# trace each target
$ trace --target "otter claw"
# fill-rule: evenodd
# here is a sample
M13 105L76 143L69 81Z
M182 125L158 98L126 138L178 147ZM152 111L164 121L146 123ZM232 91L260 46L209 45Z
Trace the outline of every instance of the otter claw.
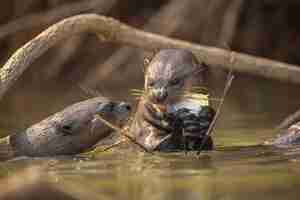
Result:
M158 111L154 109L156 108L153 108L153 106L149 104L145 104L145 107L148 112L148 114L149 112L152 118L153 116L153 118L161 120L163 117L163 113L162 113Z
M144 120L151 124L152 125L159 129L161 129L167 132L169 132L173 131L172 120L171 116L164 115L163 113L160 113L154 109L151 105L147 104L145 104L146 113L145 111L142 116L143 116Z
M150 117L152 116L148 116L144 114L142 115L144 119L144 120L151 124L153 126L159 129L161 129L167 132L171 132L173 129L169 122L165 120L161 119L157 119Z

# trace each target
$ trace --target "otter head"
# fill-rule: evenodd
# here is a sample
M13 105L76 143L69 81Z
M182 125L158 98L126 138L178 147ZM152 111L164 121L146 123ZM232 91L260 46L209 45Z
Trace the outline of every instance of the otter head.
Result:
M99 114L101 116L105 119L112 122L115 125L119 126L123 126L127 121L128 120L131 109L131 108L130 104L123 102L119 102L110 101L106 102L103 102L99 103L99 104L95 111L95 114ZM91 123L95 123L93 120Z
M203 73L200 73L205 71L206 67L199 64L195 56L189 51L182 49L165 49L156 54L149 64L146 70L145 82L145 86L146 96L147 100L154 104L164 106L175 103L181 99L183 92L188 90L196 80L199 81L203 81Z

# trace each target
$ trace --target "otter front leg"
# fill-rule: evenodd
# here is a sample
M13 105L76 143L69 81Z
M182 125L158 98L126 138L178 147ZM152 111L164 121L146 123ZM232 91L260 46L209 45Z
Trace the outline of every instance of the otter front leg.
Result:
M133 124L131 129L136 138L137 142L142 145L150 151L156 151L154 150L163 151L167 151L173 149L178 149L177 147L180 143L174 141L174 132L176 129L174 125L175 121L177 121L171 118L173 117L154 109L151 104L146 102L140 104L136 117L136 119Z
M173 132L176 121L175 116L165 114L165 113L155 110L155 109L151 104L147 103L144 105L145 111L142 116L146 122L147 121L150 124L158 129L163 131L167 133Z

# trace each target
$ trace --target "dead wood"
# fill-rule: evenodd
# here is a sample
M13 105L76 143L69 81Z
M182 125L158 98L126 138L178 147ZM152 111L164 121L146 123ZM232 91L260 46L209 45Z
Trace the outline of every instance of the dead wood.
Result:
M108 0L110 1L102 0L85 0L70 4L66 4L57 7L45 12L36 13L21 17L0 27L0 40L16 32L35 27L43 25L43 26L55 23L67 17L85 12L96 12L100 14L106 13L115 5L118 0ZM26 0L26 6L30 5ZM18 5L19 7L19 2Z
M207 6L208 2L205 0L196 1L192 1L172 0L167 4L162 7L148 22L142 29L147 31L156 33L168 36L173 35L179 32L183 32L180 37L184 37L193 33L195 34L195 27L199 27L205 19L204 15L205 11L198 13L197 11ZM143 60L146 55L139 50L135 49L131 47L122 47L103 63L103 62L97 64L96 69L92 69L86 76L82 83L82 84L94 89L99 81L111 76L113 72L117 70L121 66L123 66L122 71L126 65L127 66L128 62L134 58L134 63L143 63ZM130 63L130 67L134 64Z
M191 50L197 56L200 61L205 63L212 67L216 67L222 69L231 69L236 72L249 74L266 78L271 78L276 80L294 83L300 83L300 70L298 66L263 58L248 55L212 47L195 44L186 41L174 39L159 35L139 30L124 24L114 19L94 14L86 14L68 18L52 26L17 50L0 70L0 99L30 65L48 49L64 39L76 34L85 33L93 33L97 35L101 42L110 42L133 46L139 48L152 51L156 49L167 48L183 48Z

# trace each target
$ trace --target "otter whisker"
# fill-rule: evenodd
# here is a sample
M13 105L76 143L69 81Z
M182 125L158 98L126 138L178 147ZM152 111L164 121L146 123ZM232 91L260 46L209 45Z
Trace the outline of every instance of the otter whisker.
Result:
M188 91L186 92L184 93L186 94L188 94L199 95L197 94L202 95L209 95L209 93L206 93L202 91Z
M192 88L199 89L207 90L208 92L208 88L204 86L192 86Z
M144 92L142 91L129 91L132 93L142 94Z
M184 97L185 97L197 100L197 99L202 100L207 100L214 101L218 102L222 100L219 98L208 97L210 96L206 94L197 93L189 92L185 92Z
M195 93L204 94L208 94L208 92L201 90L197 90L193 89L188 92Z
M206 93L208 93L209 90L207 90L209 89L203 86L195 86L191 88L192 90L199 91Z
M143 93L145 91L142 89L133 89L129 90L132 92L136 92Z
M138 96L139 97L143 95L144 94L144 90L136 89L131 89L130 92L131 95L134 96Z
M138 93L131 93L132 96L142 96L142 94Z
M132 96L142 96L144 94L136 93L131 93Z
M199 100L199 101L203 100L207 100L215 102L220 102L221 100L220 99L212 98L198 97L185 96L185 97L195 100Z
M138 92L132 92L129 94L136 95L134 94L138 95L142 95L144 93Z

